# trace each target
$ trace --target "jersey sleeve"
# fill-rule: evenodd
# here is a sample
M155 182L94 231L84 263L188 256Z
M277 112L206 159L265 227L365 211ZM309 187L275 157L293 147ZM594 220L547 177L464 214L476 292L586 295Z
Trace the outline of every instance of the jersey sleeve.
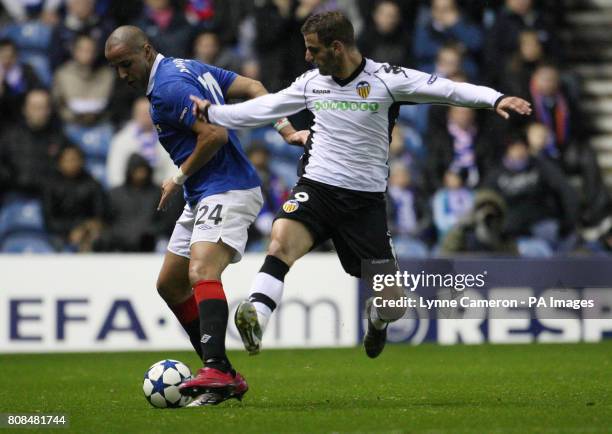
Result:
M276 93L264 95L251 100L236 104L220 105L214 105L210 106L208 114L210 122L230 129L251 128L270 124L276 121L280 118L294 114L306 108L305 87L311 74L307 73L296 79L292 85Z
M395 101L421 103L443 104L463 106L473 108L493 108L497 99L503 95L490 87L457 82L431 74L405 68L389 67L390 71L379 75L386 85Z
M207 65L208 70L215 79L219 85L222 91L224 98L226 97L228 89L234 81L238 75L234 72L210 65Z
M198 87L186 81L174 81L164 85L160 90L155 109L158 117L160 121L176 127L190 130L197 119L193 114L192 109L193 103L190 99L190 94L205 99L210 99L210 97Z

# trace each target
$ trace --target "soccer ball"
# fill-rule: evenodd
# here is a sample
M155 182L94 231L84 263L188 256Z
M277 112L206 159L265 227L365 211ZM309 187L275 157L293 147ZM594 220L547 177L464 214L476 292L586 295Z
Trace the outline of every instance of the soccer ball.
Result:
M192 375L189 367L177 360L165 359L154 364L144 373L143 389L145 397L152 406L159 408L172 407L170 408L182 407L186 405L190 402L190 398L181 395L179 391L179 385L183 382L191 379Z

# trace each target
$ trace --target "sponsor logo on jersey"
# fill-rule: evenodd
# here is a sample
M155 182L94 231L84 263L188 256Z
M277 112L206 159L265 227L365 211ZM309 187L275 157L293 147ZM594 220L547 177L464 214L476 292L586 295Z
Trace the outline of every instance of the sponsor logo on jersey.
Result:
M357 93L358 93L361 98L366 99L369 95L371 88L370 84L366 81L360 81L356 86Z
M431 74L431 75L426 83L430 85L433 84L438 78L439 77L435 74Z
M368 111L377 112L379 109L379 104L374 102L364 102L350 101L326 100L324 101L315 101L313 109L316 111L322 110L343 111Z
M332 92L328 89L313 89L313 93L318 94L328 94Z
M296 200L287 200L283 205L283 211L287 213L291 213L295 211L299 208L299 202Z

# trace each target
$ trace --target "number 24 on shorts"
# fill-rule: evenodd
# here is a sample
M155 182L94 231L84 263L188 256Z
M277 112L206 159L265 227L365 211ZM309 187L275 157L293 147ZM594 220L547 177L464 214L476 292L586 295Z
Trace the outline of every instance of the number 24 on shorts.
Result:
M214 225L218 225L222 220L221 214L223 205L221 204L216 204L212 210L209 214L209 209L210 209L208 205L203 205L201 209L202 209L202 213L200 218L196 221L196 225L202 224L205 220L209 220L213 221Z

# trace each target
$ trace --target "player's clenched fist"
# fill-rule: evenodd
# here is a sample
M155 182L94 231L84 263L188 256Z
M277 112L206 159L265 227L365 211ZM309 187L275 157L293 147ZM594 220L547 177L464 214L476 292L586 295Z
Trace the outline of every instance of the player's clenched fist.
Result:
M208 108L211 104L211 102L193 95L190 95L190 99L194 102L192 109L193 115L197 117L200 121L208 122L207 112Z

